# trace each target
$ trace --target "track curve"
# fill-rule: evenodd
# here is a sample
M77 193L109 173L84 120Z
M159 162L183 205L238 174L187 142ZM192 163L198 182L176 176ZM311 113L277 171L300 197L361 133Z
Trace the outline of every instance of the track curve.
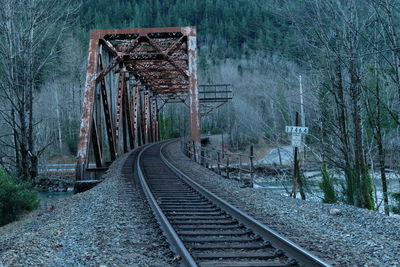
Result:
M148 146L142 149L138 156L136 164L140 183L158 221L173 249L182 259L183 265L188 266L331 266L313 255L225 201L198 184L172 165L162 153L163 148L166 142L160 142Z

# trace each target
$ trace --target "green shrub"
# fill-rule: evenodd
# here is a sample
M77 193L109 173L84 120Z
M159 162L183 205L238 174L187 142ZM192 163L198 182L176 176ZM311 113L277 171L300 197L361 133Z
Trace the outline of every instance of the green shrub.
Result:
M37 192L32 188L30 184L26 183L22 183L16 184L0 167L0 226L4 225L17 219L21 215L37 208L39 204L37 196Z
M336 193L334 189L334 185L331 176L328 171L325 164L323 164L321 168L322 178L321 183L320 181L319 185L324 194L323 202L326 203L335 203L337 202L337 198Z
M397 202L396 205L391 207L392 212L398 214L400 214L400 193L392 193L392 196L395 200Z

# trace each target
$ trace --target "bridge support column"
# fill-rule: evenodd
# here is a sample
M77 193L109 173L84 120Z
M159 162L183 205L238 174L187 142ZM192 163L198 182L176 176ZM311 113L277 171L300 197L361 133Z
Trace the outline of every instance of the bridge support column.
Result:
M200 127L199 104L198 91L197 68L197 51L196 28L190 28L188 39L188 54L189 84L190 113L190 120L191 138L194 143L194 153L196 160L196 162L199 157L200 141Z
M94 107L96 82L95 79L97 71L98 61L98 52L99 40L91 36L89 47L88 62L87 66L86 85L84 93L84 99L82 111L81 123L77 157L76 180L82 180L86 175L86 168L88 164L88 157L90 141L90 136L92 131L91 127L93 127L93 113Z

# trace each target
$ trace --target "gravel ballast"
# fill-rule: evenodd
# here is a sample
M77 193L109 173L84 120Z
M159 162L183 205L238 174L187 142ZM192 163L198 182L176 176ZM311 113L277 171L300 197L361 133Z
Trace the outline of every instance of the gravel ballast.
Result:
M326 204L289 198L261 188L241 188L242 183L234 180L228 180L193 162L181 152L179 142L175 142L166 146L164 150L166 156L174 165L186 174L204 186L210 188L220 196L246 212L276 231L335 266L400 266L400 219L389 217L376 212L345 205L333 204Z
M0 266L174 266L178 265L173 260L174 256L165 240L151 211L141 191L133 177L128 177L127 172L131 170L136 151L128 155L124 155L114 162L106 174L103 182L91 190L62 200L50 206L44 207L28 215L19 221L12 223L0 228Z

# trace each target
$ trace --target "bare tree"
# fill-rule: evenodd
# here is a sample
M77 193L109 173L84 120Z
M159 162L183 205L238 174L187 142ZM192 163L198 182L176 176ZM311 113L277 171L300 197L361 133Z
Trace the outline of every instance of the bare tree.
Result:
M371 180L365 155L365 134L364 123L366 119L363 104L363 100L365 96L366 72L366 65L367 59L362 55L372 48L363 39L363 35L369 35L372 13L368 6L357 1L350 1L332 0L330 1L305 1L310 10L307 19L298 15L292 10L293 6L288 6L292 17L303 37L303 44L307 45L310 65L319 77L319 102L321 114L320 121L315 122L321 128L320 136L322 152L324 160L341 169L345 176L344 194L346 202L363 208L374 209L372 194Z
M0 70L2 74L0 82L0 98L3 105L0 111L2 119L7 123L12 135L12 139L2 139L3 144L13 140L14 160L20 179L26 180L36 177L38 158L45 147L35 147L35 127L39 122L34 120L34 100L36 91L43 80L44 72L51 62L57 58L60 44L64 33L69 27L70 16L76 10L72 8L72 2L68 0L61 1L55 0L0 0L0 12L2 19L0 23Z

